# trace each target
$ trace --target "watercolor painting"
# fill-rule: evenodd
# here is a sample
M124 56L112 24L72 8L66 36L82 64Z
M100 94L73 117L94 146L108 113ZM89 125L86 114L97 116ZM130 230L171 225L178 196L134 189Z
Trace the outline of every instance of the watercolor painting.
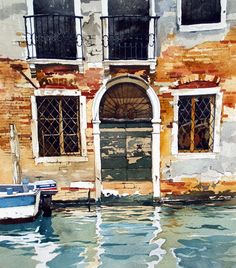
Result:
M235 224L236 210L236 4L234 0L9 0L1 0L0 5L1 33L0 46L0 268L31 267L43 268L86 267L92 268L173 267L236 267L236 229Z

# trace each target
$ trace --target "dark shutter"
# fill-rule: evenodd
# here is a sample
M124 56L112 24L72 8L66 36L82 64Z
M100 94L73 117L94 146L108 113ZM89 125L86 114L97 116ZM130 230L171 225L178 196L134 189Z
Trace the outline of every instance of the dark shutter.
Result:
M182 0L182 25L202 24L203 23L219 23L221 20L221 0Z

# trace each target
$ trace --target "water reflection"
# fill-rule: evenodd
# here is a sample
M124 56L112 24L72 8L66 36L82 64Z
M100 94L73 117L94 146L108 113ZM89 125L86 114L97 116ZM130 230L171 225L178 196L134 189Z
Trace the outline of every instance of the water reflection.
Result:
M102 208L102 219L100 237L102 240L101 244L103 251L100 257L101 262L99 267L138 267L147 267L148 263L151 268L153 263L158 263L159 259L158 253L154 251L157 249L158 240L154 242L157 223L156 224L157 218L156 217L158 213L154 214L154 208L142 207L117 207L111 208Z
M216 267L236 267L236 232L235 217L236 207L217 207L193 206L176 208L166 207L140 207L93 207L90 212L85 208L76 208L54 211L52 217L47 218L41 217L33 223L14 225L0 225L0 267L15 268L19 263L23 268L34 267L40 268L47 267L58 268L62 267L111 268L125 267L129 268L154 267Z

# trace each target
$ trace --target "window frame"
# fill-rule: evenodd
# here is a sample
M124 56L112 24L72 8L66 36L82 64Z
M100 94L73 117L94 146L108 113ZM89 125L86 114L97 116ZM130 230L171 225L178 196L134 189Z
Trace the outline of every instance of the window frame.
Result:
M30 58L26 60L32 64L36 64L55 63L66 64L79 65L82 70L83 68L82 64L83 60L83 45L79 46L77 46L77 52L76 50L77 55L77 59L73 60L67 59L48 58L39 58L38 59L36 51L36 47L33 48L33 51L29 51L31 52ZM82 16L81 11L81 1L79 0L74 0L74 15L77 16ZM26 0L27 10L27 16L31 16L35 14L34 13L33 0ZM79 22L76 19L76 36L81 36L82 38L82 30ZM33 42L35 45L35 37L33 34ZM35 32L34 27L34 25L32 25L32 31ZM27 54L27 46L25 50L26 56ZM30 29L30 25L28 25L29 30ZM36 55L34 59L33 55Z
M63 89L55 89L51 90L43 89L38 89L34 91L34 96L31 96L32 114L32 120L31 124L32 134L32 142L33 156L36 164L40 163L44 163L77 162L81 162L88 161L87 155L86 134L87 123L86 116L86 97L81 95L81 92L77 90ZM39 156L38 123L38 118L37 105L36 98L39 96L47 97L66 96L75 97L79 97L80 103L80 123L81 151L80 155L75 156L75 155L50 156Z
M221 118L222 100L223 94L220 87L214 87L212 88L198 88L192 89L186 88L173 90L172 95L174 98L173 105L174 115L174 119L172 131L172 143L171 148L172 154L180 158L192 159L199 158L215 158L216 154L220 152L220 126ZM215 113L214 132L213 151L205 152L179 152L178 147L178 114L179 110L178 103L180 96L199 96L202 95L215 95Z
M179 27L179 31L182 32L202 31L210 30L214 30L226 28L226 10L227 0L220 0L221 2L221 21L218 23L206 23L187 25L182 25L182 0L177 0L177 23Z

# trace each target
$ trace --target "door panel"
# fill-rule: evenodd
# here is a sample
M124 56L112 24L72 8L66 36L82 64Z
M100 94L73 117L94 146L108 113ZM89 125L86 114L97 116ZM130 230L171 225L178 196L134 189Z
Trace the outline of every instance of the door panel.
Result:
M151 124L143 123L144 124L127 123L113 124L107 123L101 125L100 132L101 130L101 154L102 176L102 180L108 180L112 181L119 180L129 181L134 180L152 180L151 171L152 166L151 149L151 130L152 132Z

